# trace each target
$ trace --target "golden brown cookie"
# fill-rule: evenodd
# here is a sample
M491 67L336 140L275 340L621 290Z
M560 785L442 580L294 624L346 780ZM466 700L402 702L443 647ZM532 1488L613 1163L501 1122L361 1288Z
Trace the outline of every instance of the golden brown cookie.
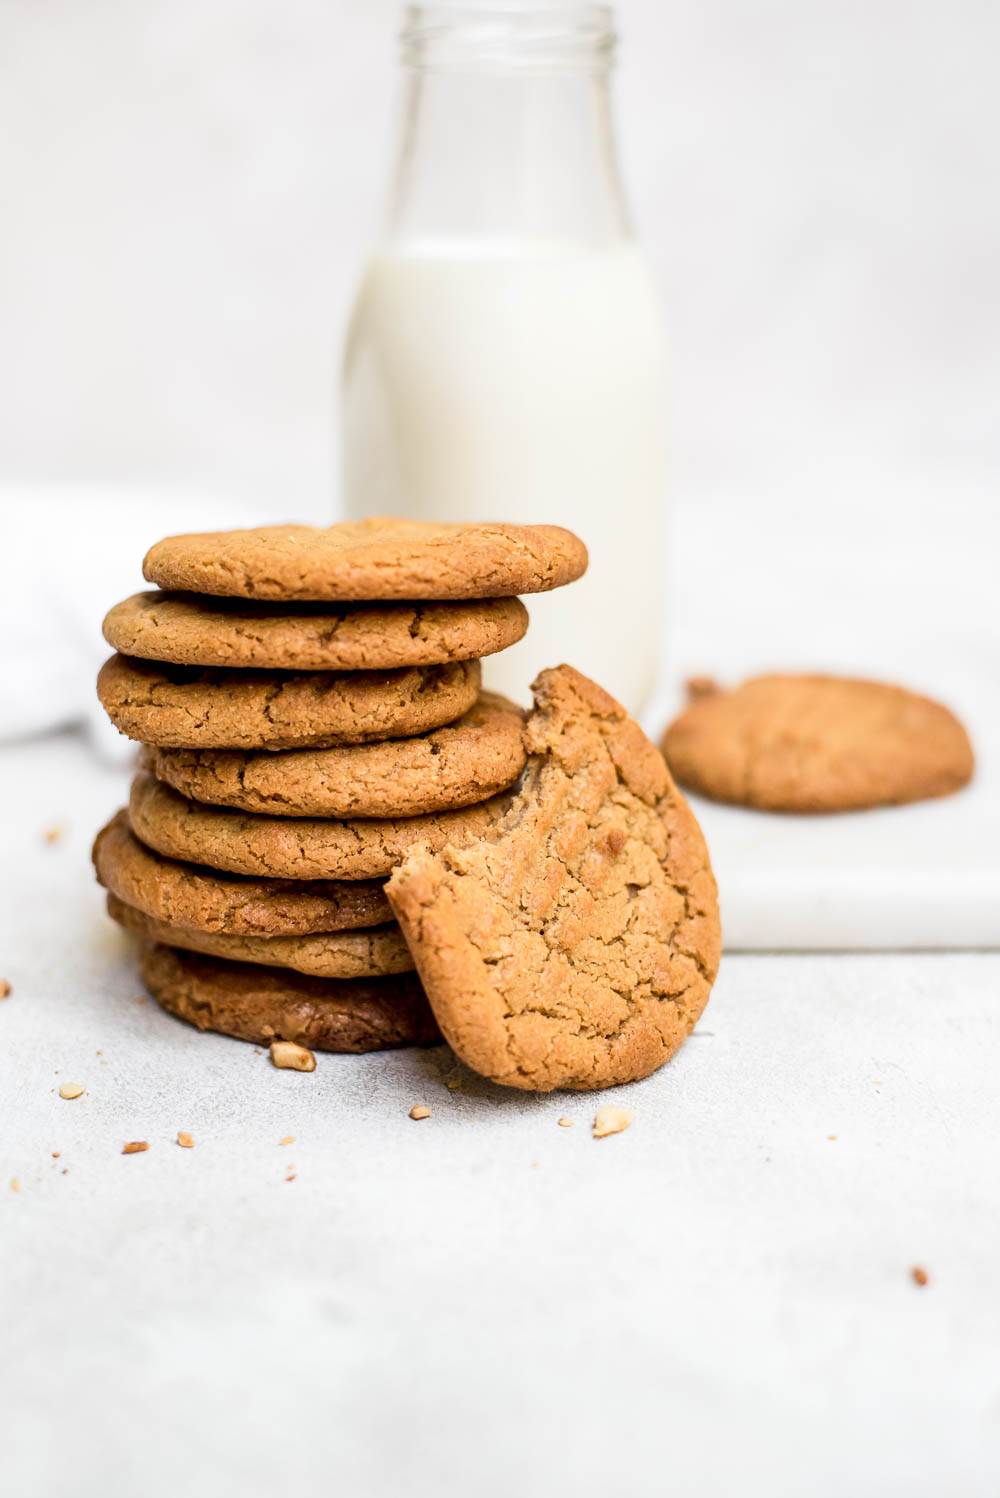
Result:
M654 746L614 700L578 672L564 666L541 673L534 686L536 706L526 725L529 764L507 816L484 838L463 848L415 849L392 876L386 888L445 1039L469 1066L497 1082L522 1089L592 1089L643 1078L671 1057L693 1028L708 998L720 957L720 928L716 886L700 828Z
M127 813L123 808L97 836L92 854L99 882L122 902L157 920L195 931L260 938L297 936L378 926L392 919L381 881L315 881L248 878L166 858L140 842L131 831Z
M352 744L422 733L458 718L472 707L479 693L481 670L478 660L386 672L288 673L200 668L154 663L115 654L102 668L98 677L98 695L114 725L125 735L144 743L173 748L284 749Z
M104 638L121 654L183 665L281 670L334 671L382 670L438 664L487 656L519 642L528 627L528 612L519 599L513 597L464 601L376 603L335 607L313 603L284 604L279 613L273 605L180 593L143 592L118 603L104 619Z
M386 876L412 846L422 842L434 847L480 835L499 817L507 798L501 797L466 808L406 819L359 819L343 821L314 818L278 818L204 805L185 798L149 774L141 772L133 781L129 807L130 823L137 838L167 857L254 877L313 880L371 879Z
M973 752L964 727L946 707L897 686L827 675L769 675L750 679L734 690L697 697L670 726L662 742L663 753L679 782L713 799L776 811L799 812L839 812L949 795L969 782L974 768Z
M520 708L501 697L484 692L471 710L453 723L419 736L337 748L256 754L218 750L205 751L145 749L142 764L181 793L198 801L273 815L400 818L446 810L486 800L511 786L524 767L525 755L522 739L524 715Z
M490 598L552 590L581 576L587 567L587 549L573 533L555 526L491 523L449 524L376 517L321 529L293 524L244 530L176 536L160 541L149 550L143 564L144 577L162 588L275 601L302 600L334 601Z
M330 979L352 979L384 976L412 970L414 964L396 922L375 928L305 935L264 937L200 931L178 926L149 915L109 894L107 898L108 913L116 922L146 940L225 959L287 968L303 974Z
M441 1039L417 978L412 974L361 980L322 980L274 968L226 961L144 942L139 964L146 986L165 1010L203 1030L212 1030L266 1047L275 1039L291 1040L312 1050L358 1053L412 1045L431 1045Z

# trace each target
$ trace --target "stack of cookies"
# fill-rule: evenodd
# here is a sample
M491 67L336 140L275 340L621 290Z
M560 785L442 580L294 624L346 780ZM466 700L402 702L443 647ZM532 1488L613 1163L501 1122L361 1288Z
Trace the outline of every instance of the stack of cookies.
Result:
M512 702L481 691L480 659L517 642L527 629L527 613L517 594L553 589L582 575L588 561L582 542L558 527L498 525L450 526L375 519L318 530L297 525L168 538L146 554L144 576L163 590L138 594L110 610L103 631L116 651L99 675L99 697L116 727L143 747L129 802L97 837L93 858L114 919L141 938L142 972L150 991L167 1010L197 1025L264 1045L298 1065L312 1065L299 1048L356 1052L435 1041L440 1034L385 893L385 881L409 851L467 847L497 823L525 766L524 715Z

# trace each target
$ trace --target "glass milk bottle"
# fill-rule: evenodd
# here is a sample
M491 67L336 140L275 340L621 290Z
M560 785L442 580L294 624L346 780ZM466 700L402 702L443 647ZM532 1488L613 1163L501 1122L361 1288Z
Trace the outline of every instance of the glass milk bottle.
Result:
M536 671L566 661L597 681L636 713L655 687L660 644L665 448L665 361L659 306L645 262L630 231L618 175L609 110L609 75L615 42L609 7L450 5L409 7L401 39L405 82L403 121L386 225L363 273L345 348L342 395L344 508L348 518L382 514L451 521L490 520L562 524L587 543L591 566L582 580L556 592L526 598L532 622L522 643L483 664L486 684L525 702Z

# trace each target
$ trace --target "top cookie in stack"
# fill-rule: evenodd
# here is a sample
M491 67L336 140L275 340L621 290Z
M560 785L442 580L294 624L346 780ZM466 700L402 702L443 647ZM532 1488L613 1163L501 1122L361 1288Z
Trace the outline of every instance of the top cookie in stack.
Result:
M117 652L100 671L98 694L116 727L145 746L129 806L98 839L94 857L114 917L144 937L144 973L164 1005L198 1024L262 1042L281 1037L328 1049L368 1049L436 1036L404 942L390 915L379 884L416 841L434 848L481 832L497 815L496 797L516 780L524 766L521 711L504 699L480 692L480 659L518 641L528 625L518 593L551 590L582 575L587 561L584 545L566 530L546 526L444 525L374 519L322 529L286 526L168 538L147 553L143 574L165 591L139 594L110 610L103 629ZM370 881L366 900L346 897L356 881Z

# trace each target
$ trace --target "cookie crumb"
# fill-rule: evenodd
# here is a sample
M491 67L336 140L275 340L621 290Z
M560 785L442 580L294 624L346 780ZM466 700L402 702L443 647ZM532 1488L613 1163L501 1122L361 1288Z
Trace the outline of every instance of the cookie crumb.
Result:
M11 1190L15 1192L20 1192L20 1182L18 1178L12 1178L10 1185Z
M289 1145L295 1141L295 1136L284 1136L279 1142L279 1146L285 1146Z
M148 1141L131 1141L124 1144L122 1150L122 1154L127 1155L148 1151L149 1147Z
M177 1143L180 1147L187 1148L192 1148L195 1142L193 1137L189 1132L183 1131L178 1131L177 1138Z
M826 1137L831 1141L836 1141L838 1137L836 1134L832 1134Z
M559 1127L566 1128L572 1127L574 1122L571 1118L564 1116L557 1120Z
M633 1119L633 1111L613 1105L605 1105L598 1108L595 1117L593 1127L593 1138L601 1138L621 1132L629 1127Z
M707 675L695 675L686 679L685 687L689 701L695 701L701 698L718 695L721 689L716 679Z
M12 986L8 980L4 979L0 979L0 1000L6 999L12 993Z
M51 1158L56 1159L60 1158L60 1151L55 1151L51 1153Z
M461 1089L462 1083L462 1078L452 1078L447 1081L446 1085L449 1090L457 1090Z
M60 823L52 823L44 831L43 836L45 843L50 845L58 843L64 837L66 829L64 825Z
M409 1117L413 1120L422 1120L431 1117L431 1110L427 1107L423 1105L414 1105L409 1112Z
M925 1268L920 1266L916 1266L911 1269L911 1276L915 1284L920 1287L926 1286L929 1282L929 1275Z
M303 1072L310 1072L315 1069L316 1063L314 1054L307 1048L290 1041L276 1040L270 1043L270 1056L274 1066L281 1069L291 1069Z
M63 1083L59 1089L59 1097L65 1100L73 1100L79 1098L85 1091L85 1085L76 1083Z

